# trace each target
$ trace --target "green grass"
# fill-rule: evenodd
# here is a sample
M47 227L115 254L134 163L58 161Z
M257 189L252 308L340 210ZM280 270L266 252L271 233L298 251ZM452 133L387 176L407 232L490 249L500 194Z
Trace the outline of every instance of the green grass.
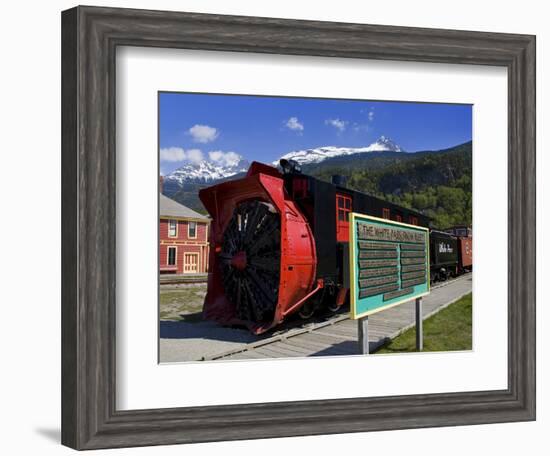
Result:
M423 321L424 344L424 351L444 351L471 350L472 346L472 294L470 293L426 320ZM376 353L393 353L416 352L416 336L415 327L409 329L379 349Z
M206 283L187 285L176 287L161 287L160 296L160 320L176 320L189 322L191 323L201 321L201 314L206 292Z

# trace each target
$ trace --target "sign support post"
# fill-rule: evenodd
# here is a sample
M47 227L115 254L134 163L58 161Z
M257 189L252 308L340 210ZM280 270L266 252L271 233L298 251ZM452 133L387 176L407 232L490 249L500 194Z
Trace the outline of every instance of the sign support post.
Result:
M368 327L368 316L365 317L358 319L358 331L359 349L361 354L369 355Z
M423 332L422 301L422 297L420 297L415 299L415 303L416 335L416 351L423 351Z
M409 224L352 212L350 216L349 233L349 268L350 312L351 319L358 320L358 340L360 353L369 355L368 316L385 309L415 300L416 350L423 351L423 326L422 297L430 294L429 237L429 229L425 227Z

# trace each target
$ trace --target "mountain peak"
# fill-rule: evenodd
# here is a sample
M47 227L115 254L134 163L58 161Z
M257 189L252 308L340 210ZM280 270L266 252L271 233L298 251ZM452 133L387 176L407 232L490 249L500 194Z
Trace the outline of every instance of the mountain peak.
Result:
M390 138L385 136L381 136L376 141L365 147L346 147L326 146L315 148L295 151L285 154L281 158L294 160L303 165L308 164L318 163L330 158L347 155L372 152L381 152L385 151L398 152L403 152L405 151ZM278 159L272 164L279 164Z
M250 163L240 155L233 153L231 155L211 152L209 160L205 159L198 161L189 161L170 173L164 176L163 182L166 194L172 193L183 187L184 183L193 183L208 184L219 179L226 178L248 170Z
M370 146L377 145L383 146L386 148L383 150L388 150L398 152L403 152L403 149L398 145L390 138L383 135L382 135Z

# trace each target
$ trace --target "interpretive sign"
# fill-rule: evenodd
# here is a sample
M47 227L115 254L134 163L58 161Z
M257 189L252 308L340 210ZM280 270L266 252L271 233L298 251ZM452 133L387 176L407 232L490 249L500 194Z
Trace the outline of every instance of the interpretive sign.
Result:
M429 293L429 230L426 228L360 214L352 212L351 216L349 244L350 272L350 310L352 319L358 319L387 308L424 296Z

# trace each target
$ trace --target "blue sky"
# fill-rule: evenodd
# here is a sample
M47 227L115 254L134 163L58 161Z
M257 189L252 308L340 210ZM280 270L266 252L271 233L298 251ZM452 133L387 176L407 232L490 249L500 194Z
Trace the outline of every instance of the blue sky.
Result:
M382 135L389 137L406 151L435 150L454 146L472 139L472 106L451 104L386 102L382 101L321 99L178 93L163 93L159 93L159 132L161 173L167 174L188 161L204 159L225 160L229 163L238 154L251 161L255 160L269 163L290 151L325 146L357 147L369 145Z

